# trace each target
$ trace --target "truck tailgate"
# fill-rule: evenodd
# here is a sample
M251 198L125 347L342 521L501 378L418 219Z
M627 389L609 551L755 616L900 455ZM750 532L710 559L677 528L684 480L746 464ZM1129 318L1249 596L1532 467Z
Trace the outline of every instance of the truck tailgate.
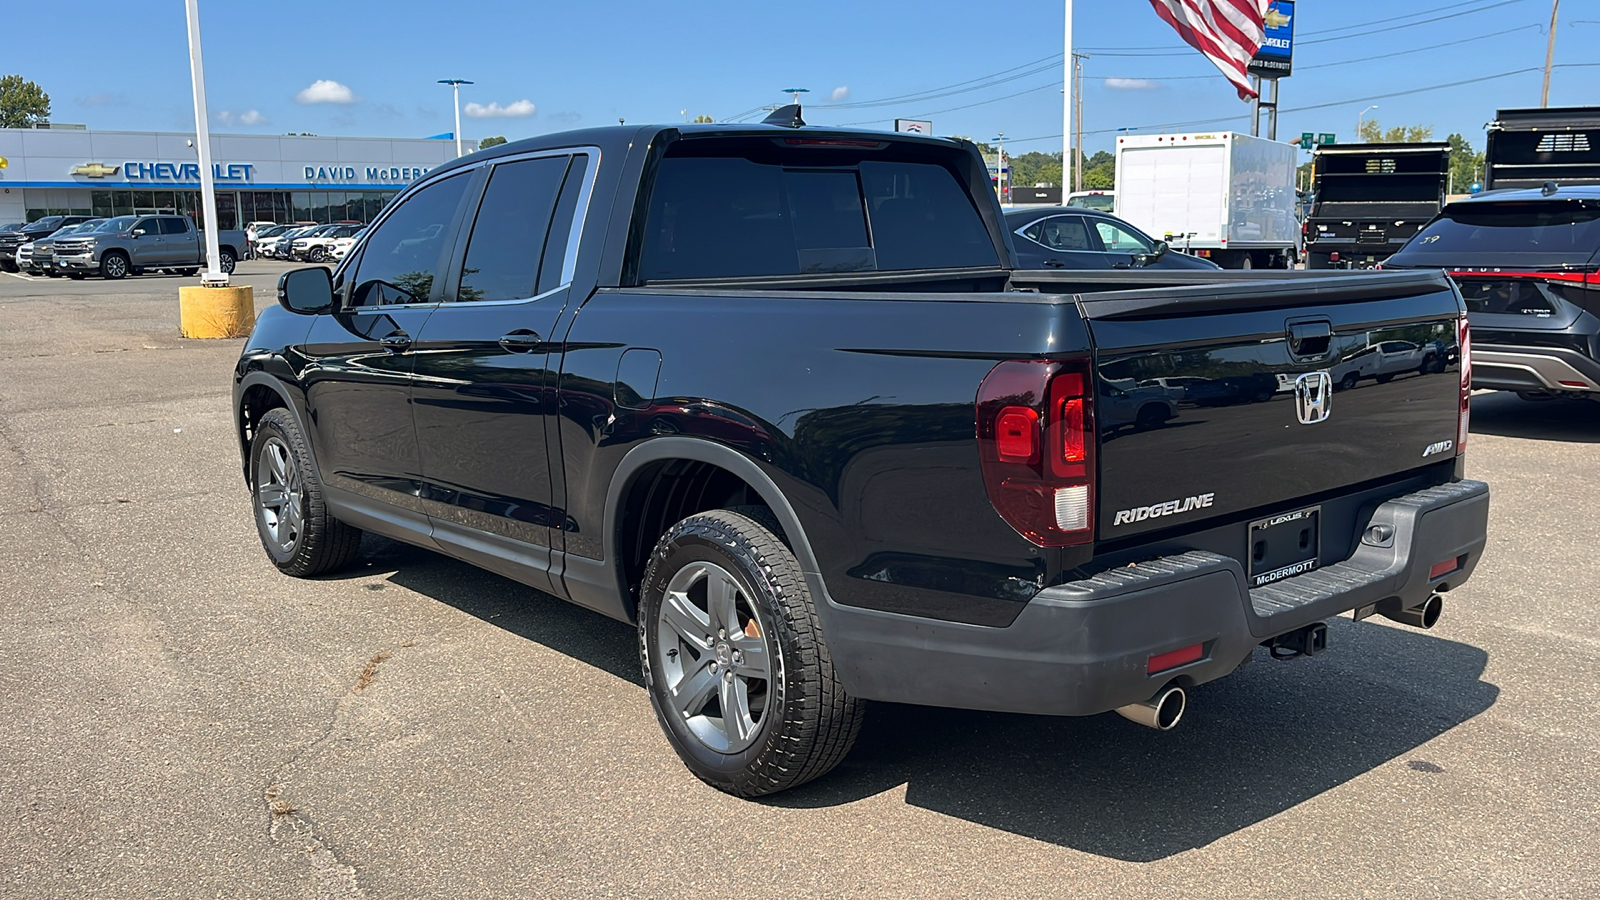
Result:
M1219 517L1290 512L1314 504L1318 497L1454 458L1460 406L1459 297L1446 279L1409 273L1280 280L1093 294L1080 301L1094 341L1099 382L1095 413L1100 433L1097 533L1100 540L1112 540Z

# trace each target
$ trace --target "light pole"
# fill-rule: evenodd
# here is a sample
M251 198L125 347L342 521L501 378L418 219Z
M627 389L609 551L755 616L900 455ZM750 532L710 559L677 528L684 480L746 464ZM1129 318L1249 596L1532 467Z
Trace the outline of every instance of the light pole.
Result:
M1358 114L1357 127L1355 138L1358 143L1362 141L1362 136L1361 132L1362 124L1366 112L1379 108L1377 104L1368 107Z
M471 81L462 79L444 79L437 82L453 86L453 91L455 114L455 139L458 158L463 155L460 112L459 89L462 84L475 84Z
M206 266L202 281L202 285L226 287L229 282L228 275L221 272L214 183L211 156L197 0L186 0L186 11L196 126L196 140L200 175Z

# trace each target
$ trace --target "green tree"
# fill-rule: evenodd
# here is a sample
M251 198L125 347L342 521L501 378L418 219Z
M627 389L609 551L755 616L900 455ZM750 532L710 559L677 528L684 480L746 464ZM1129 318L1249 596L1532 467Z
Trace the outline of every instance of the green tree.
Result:
M714 122L714 119L708 115L702 114L695 117L692 121L698 124L709 124Z
M1451 134L1446 138L1451 148L1450 160L1451 182L1450 191L1455 194L1467 193L1471 183L1481 180L1485 154L1481 152L1475 152L1469 142L1461 134Z
M1371 143L1383 142L1392 143L1417 143L1432 140L1433 127L1418 125L1397 127L1385 129L1374 119L1367 119L1361 122L1359 135L1360 142Z
M491 136L483 138L479 141L478 148L480 150L507 143L507 139L502 136Z
M51 109L50 97L35 83L24 79L19 75L7 75L0 78L0 128L28 128L39 122L48 121Z

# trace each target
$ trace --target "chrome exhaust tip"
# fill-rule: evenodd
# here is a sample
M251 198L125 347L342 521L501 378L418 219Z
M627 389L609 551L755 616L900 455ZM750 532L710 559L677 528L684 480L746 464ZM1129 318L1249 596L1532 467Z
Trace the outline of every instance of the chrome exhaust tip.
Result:
M1117 708L1115 712L1127 719L1141 725L1163 731L1171 730L1179 723L1186 709L1186 692L1179 686L1167 686L1149 700Z
M1414 627L1425 629L1431 629L1438 621L1442 613L1442 597L1435 593L1422 605L1415 608L1396 611L1382 611L1383 616L1394 621Z

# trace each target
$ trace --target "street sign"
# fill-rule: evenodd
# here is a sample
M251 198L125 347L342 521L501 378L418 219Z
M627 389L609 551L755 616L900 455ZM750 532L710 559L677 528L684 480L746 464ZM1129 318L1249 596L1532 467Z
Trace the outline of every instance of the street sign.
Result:
M1332 145L1336 143L1336 135L1329 133L1319 133L1317 137L1317 143L1321 145Z
M901 133L907 133L929 135L933 134L932 122L925 120L913 120L896 118L894 131Z
M1294 7L1294 0L1271 0L1264 21L1264 40L1249 64L1248 71L1263 78L1274 79L1289 76L1292 70L1292 58Z
M1301 134L1299 141L1300 148L1306 150L1312 150L1315 142L1315 134L1308 132Z

